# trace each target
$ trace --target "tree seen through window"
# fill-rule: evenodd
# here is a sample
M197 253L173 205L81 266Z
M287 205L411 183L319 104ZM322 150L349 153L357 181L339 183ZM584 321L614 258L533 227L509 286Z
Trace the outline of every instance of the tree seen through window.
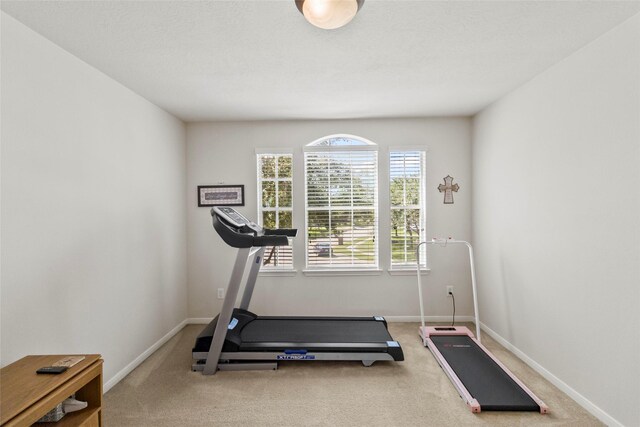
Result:
M292 168L292 154L259 154L258 158L259 210L259 220L264 228L293 228L292 203ZM278 247L266 247L263 262L263 267L270 268L293 268L293 255L291 246L282 246Z

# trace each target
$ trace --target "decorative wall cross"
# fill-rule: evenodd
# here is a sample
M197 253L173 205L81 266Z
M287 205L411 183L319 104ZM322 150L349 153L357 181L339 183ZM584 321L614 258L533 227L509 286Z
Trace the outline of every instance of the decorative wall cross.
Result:
M448 175L443 178L445 184L440 184L438 187L439 192L444 192L444 204L453 204L454 202L453 196L453 192L457 192L459 189L459 184L451 184L454 178Z

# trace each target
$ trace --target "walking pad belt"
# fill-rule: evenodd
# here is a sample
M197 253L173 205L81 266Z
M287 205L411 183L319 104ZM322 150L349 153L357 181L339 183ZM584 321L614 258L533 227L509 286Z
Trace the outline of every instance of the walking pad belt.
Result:
M483 411L539 411L540 409L537 403L481 348L469 336L432 336L431 340L469 392L479 403Z

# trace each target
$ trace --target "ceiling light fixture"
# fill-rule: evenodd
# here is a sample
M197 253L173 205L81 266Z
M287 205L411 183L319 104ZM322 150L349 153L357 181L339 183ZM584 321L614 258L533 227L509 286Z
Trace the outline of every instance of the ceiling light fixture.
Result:
M296 5L299 10L304 16L308 22L317 27L324 29L337 29L349 23L361 8L365 0L295 0Z

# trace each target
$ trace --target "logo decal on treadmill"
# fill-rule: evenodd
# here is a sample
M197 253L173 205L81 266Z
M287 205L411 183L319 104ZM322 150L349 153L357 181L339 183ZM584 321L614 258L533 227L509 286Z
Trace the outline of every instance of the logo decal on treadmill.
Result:
M277 355L277 360L315 360L315 356L313 355L301 354L285 354L283 355Z

